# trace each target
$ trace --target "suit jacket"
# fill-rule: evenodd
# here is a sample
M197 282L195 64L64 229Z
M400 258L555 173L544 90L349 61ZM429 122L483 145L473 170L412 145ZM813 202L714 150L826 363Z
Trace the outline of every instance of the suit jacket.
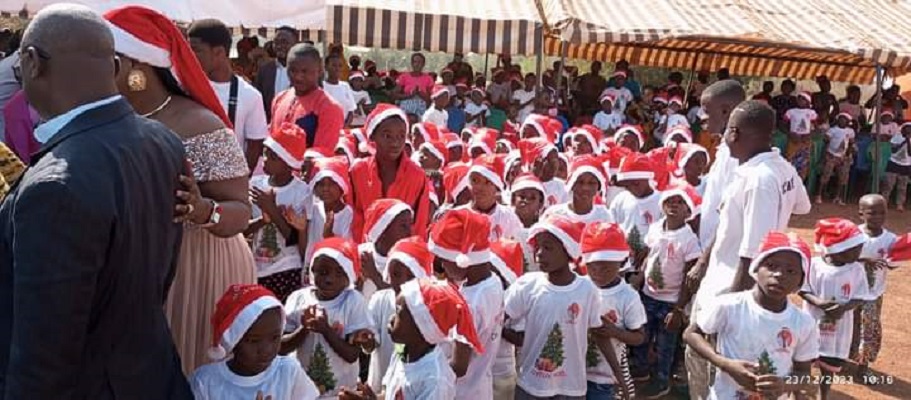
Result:
M266 116L268 121L271 121L273 100L276 94L275 91L275 86L278 61L272 60L262 66L257 73L254 85L262 95Z
M34 156L29 167L0 206L0 399L192 399L191 394L162 308L175 270L183 228L172 222L177 177L184 167L184 146L175 134L159 123L138 116L126 101L122 99L84 112L61 129Z

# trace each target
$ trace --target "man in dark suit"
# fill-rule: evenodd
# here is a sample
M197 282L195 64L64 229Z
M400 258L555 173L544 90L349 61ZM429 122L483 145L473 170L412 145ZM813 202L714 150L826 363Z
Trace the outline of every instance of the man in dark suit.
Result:
M275 54L275 58L262 66L257 73L254 85L260 92L262 96L267 118L271 122L272 103L275 96L282 91L290 88L290 79L287 74L287 67L286 65L288 50L298 42L298 34L295 29L288 27L281 27L276 30L275 36L272 42Z
M163 306L174 272L181 239L181 227L173 221L178 177L185 168L183 143L163 125L138 116L127 101L116 92L115 75L121 65L114 52L113 38L104 20L84 6L62 4L46 8L35 16L22 40L20 68L24 89L30 103L46 121L34 131L42 146L0 207L0 399L192 399L163 311Z

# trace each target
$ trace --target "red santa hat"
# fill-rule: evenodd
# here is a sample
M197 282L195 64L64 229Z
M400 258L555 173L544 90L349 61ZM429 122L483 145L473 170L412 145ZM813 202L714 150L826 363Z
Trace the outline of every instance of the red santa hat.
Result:
M894 117L894 113L891 111L890 110L886 110L881 113L881 117L886 117L886 116L890 117Z
M842 117L846 118L847 122L848 120L849 122L854 120L854 118L850 113L844 112L842 112L838 114L837 117Z
M706 149L699 144L689 143L680 143L676 145L676 151L674 157L675 170L674 175L677 177L685 177L684 169L688 162L697 154L703 154L706 156L706 160L709 160L709 155Z
M306 133L298 125L291 123L284 123L277 129L272 130L269 137L264 140L263 145L271 150L291 168L298 170L302 167L306 151Z
M566 183L566 188L572 190L574 185L582 174L589 173L593 175L598 181L602 190L606 187L607 178L603 169L601 160L597 157L592 155L584 155L574 157L569 168L570 174Z
M354 161L357 157L357 148L356 139L349 135L344 135L340 137L335 149L335 155L344 155L348 159L349 163ZM341 151L343 154L338 153Z
M326 257L335 261L343 270L349 281L349 287L353 287L361 273L360 259L357 247L355 243L348 239L337 237L332 237L320 241L316 243L311 257L310 264L312 266L317 258L322 257ZM310 273L310 281L315 283L315 277L312 267Z
M532 126L539 136L537 137L545 138L550 143L555 143L558 136L562 129L562 124L559 120L540 114L530 114L524 121L520 130L524 136L525 126Z
M661 192L660 199L660 203L662 204L667 200L675 196L680 196L690 209L691 217L698 215L701 211L702 198L695 189L691 185L684 181L678 181L670 184L666 189Z
M534 189L541 193L542 199L546 198L546 194L542 181L534 175L530 173L525 173L516 177L511 186L510 190L513 195L521 190L528 189Z
M668 100L665 92L660 92L656 94L655 94L653 98L653 103L657 103L661 104L666 105L668 104Z
M221 360L231 353L237 344L256 321L265 311L276 308L283 311L282 304L270 290L262 286L253 284L235 284L230 286L217 302L210 322L213 328L212 347L207 350L207 354L211 360Z
M448 150L444 142L440 140L433 140L431 141L427 141L423 143L419 147L419 151L425 150L432 155L441 161L441 164L445 166L447 162L448 156Z
M619 146L614 146L609 148L609 149L605 155L603 160L610 177L616 176L619 172L623 159L632 154L631 150L625 147Z
M365 79L365 76L363 72L359 71L351 71L351 72L348 79L349 81L357 79Z
M563 216L554 214L546 217L531 227L528 242L534 247L536 247L536 236L545 232L552 234L562 243L564 248L569 256L573 261L577 261L581 256L580 240L586 223L579 221L575 221Z
M839 218L825 218L817 221L815 229L815 244L818 251L825 255L837 254L851 249L864 244L866 239L856 224L847 219Z
M630 249L627 243L624 231L618 224L605 222L594 222L586 226L581 235L581 243L582 263L587 264L595 262L621 262L627 259L630 255Z
M535 160L545 158L552 152L556 152L557 148L550 142L544 138L539 137L537 138L523 139L519 141L518 146L523 166L529 168L534 165Z
M799 99L800 98L803 98L807 100L808 103L812 104L812 94L806 91L803 91L798 94Z
M450 333L454 328L456 334L464 339L479 353L483 353L484 349L480 342L469 306L464 298L455 287L446 282L427 278L409 281L401 287L401 293L406 305L425 341L433 345L451 341Z
M427 277L432 275L432 267L434 256L429 250L426 242L420 236L413 236L401 240L396 243L389 252L387 265L393 261L397 261L403 264L412 274L415 278L419 279ZM383 273L385 281L389 281L389 269L387 268Z
M502 177L505 175L505 156L490 154L481 156L473 160L469 172L469 176L472 174L478 174L491 182L501 191L505 189L505 185Z
M474 148L479 148L483 150L485 154L494 154L499 134L498 130L487 128L477 128L472 135L468 148L470 153Z
M677 125L672 127L668 133L665 138L665 146L675 143L674 138L679 137L683 138L685 143L692 143L693 139L692 134L689 128L683 125Z
M524 256L521 244L515 241L505 239L501 239L490 243L491 255L490 262L497 270L502 277L510 284L514 283L524 272Z
M627 78L627 74L626 71L622 70L616 70L612 75L613 78Z
M435 124L431 122L419 122L412 127L413 132L418 132L424 140L426 142L435 140L439 140L440 136L439 127Z
M367 242L376 242L396 217L403 213L414 213L409 205L398 199L387 198L375 200L367 209L365 213L364 232L365 232L364 239Z
M380 124L384 121L390 118L401 118L405 123L407 132L409 131L408 127L409 123L408 117L404 111L395 105L385 103L381 103L376 106L366 119L365 134L369 140L373 140L373 135Z
M599 104L602 104L606 101L610 101L613 105L616 100L616 96L615 96L610 93L603 93L599 98Z
M655 175L655 188L660 191L666 188L670 181L672 168L669 161L671 148L667 147L658 147L649 151L646 155L651 161Z
M683 107L683 101L680 97L676 96L674 96L669 100L668 105L671 105L676 104L681 107Z
M811 257L811 250L809 245L794 233L788 233L771 231L764 237L759 250L759 254L753 258L749 267L749 272L755 281L758 267L762 264L765 259L774 254L783 251L789 251L798 254L801 258L801 263L803 274L801 282L803 282L809 268Z
M443 184L450 202L454 203L456 198L464 191L468 189L469 184L468 173L470 166L467 164L459 162L448 164L443 170Z
M631 153L622 160L619 170L616 176L618 181L635 180L651 180L655 178L655 167L652 161L647 155L639 153Z
M434 100L441 96L446 95L451 95L447 86L438 84L433 86L431 94L431 99Z
M437 222L432 227L428 244L429 249L438 257L454 263L461 268L466 268L488 262L490 258L489 244L489 234L491 227L489 217L468 209L456 209L448 212Z
M510 140L503 138L505 139L500 139L496 142L498 146L501 145L509 152L510 152L514 150L514 145Z
M891 262L897 262L911 260L911 233L905 233L907 234L900 235L890 248L887 259Z
M614 135L614 139L617 144L622 143L623 138L628 135L635 135L638 140L639 148L641 150L645 143L645 139L644 135L639 127L634 125L623 125L616 131Z
M316 185L323 179L329 179L338 185L342 189L342 193L346 195L350 192L349 171L349 162L342 156L336 156L315 160L314 165L313 176L310 181L311 190L315 190Z
M580 136L586 139L591 146L595 154L601 154L600 144L602 140L602 133L600 129L592 125L588 124L585 124L575 130L574 136Z
M457 147L464 148L464 144L458 134L451 132L447 132L442 135L442 139L446 144L446 148L448 149Z
M109 11L104 14L114 38L115 51L143 63L169 70L183 90L194 100L214 113L229 127L233 125L190 46L181 31L169 18L154 10L139 6L126 6Z

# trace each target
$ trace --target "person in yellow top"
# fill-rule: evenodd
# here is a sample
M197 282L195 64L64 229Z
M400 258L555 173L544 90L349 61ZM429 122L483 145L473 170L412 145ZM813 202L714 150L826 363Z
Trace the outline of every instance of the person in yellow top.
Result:
M25 166L13 152L4 144L0 141L0 199L4 198L9 189L9 186L13 184L25 170Z

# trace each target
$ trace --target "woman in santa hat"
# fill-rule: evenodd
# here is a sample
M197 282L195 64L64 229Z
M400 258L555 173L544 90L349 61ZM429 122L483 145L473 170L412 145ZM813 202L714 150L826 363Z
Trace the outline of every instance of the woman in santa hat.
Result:
M181 356L184 371L189 373L206 361L207 338L212 337L210 304L214 304L226 287L234 284L255 283L255 269L251 250L241 234L249 222L251 210L248 200L248 170L244 155L231 129L231 124L194 54L178 28L166 17L155 11L137 6L129 6L110 11L105 14L115 38L115 47L122 61L118 82L121 93L141 115L162 123L183 139L193 171L192 177L182 177L183 182L189 189L178 196L190 206L189 221L185 226L182 245L166 309L173 337Z

